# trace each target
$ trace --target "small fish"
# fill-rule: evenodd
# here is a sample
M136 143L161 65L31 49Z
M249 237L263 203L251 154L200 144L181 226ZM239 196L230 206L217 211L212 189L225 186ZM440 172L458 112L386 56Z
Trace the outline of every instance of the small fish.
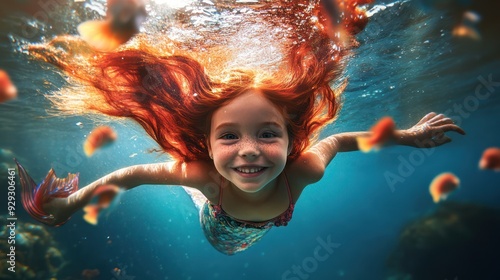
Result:
M346 1L328 0L319 0L318 9L316 15L317 20L316 25L319 29L326 33L333 40L339 39L344 37L344 30L352 34L356 34L363 30L368 22L368 19L364 9L358 6L368 4L372 2L372 0L350 0ZM346 25L341 21L344 19L349 19L350 23Z
M13 83L12 83L8 74L4 70L0 69L0 103L6 102L6 101L14 99L17 97L17 89Z
M463 15L464 22L465 21L472 23L479 23L481 21L481 17L477 12L469 11L465 11Z
M479 22L484 18L490 17L490 20L497 20L496 12L492 12L498 10L498 6L497 1L483 1L461 0L417 0L416 2L420 4L424 11L429 11L434 10L445 11L447 15L451 17L451 21L455 22L455 26L452 30L452 34L455 38L464 39L470 39L476 41L483 40L481 33L485 32L485 26L479 28Z
M452 173L441 173L433 179L430 185L429 190L434 202L437 203L441 200L446 199L448 195L459 187L460 182L459 178Z
M79 25L77 29L82 38L90 45L96 49L102 51L111 51L126 42L139 32L139 29L147 14L144 0L107 0L107 5L106 20L93 20L84 22Z
M117 267L115 267L112 271L113 276L117 278L118 279L129 279L128 275L127 277L126 267L122 269ZM132 276L131 278L133 278Z
M481 19L480 15L474 12L470 11L465 11L462 17L462 21L452 29L452 35L455 37L466 38L478 41L481 40L481 35L476 27L477 23L479 23Z
M90 224L95 225L97 225L97 220L100 210L98 205L88 205L84 207L83 210L85 213L83 219Z
M97 225L98 221L98 217L102 210L109 208L114 200L119 200L115 198L122 192L121 188L115 185L110 184L106 185L102 185L97 187L92 194L91 203L84 207L84 211L85 213L83 218L87 222L93 225Z
M373 149L378 150L389 140L393 137L395 129L395 123L391 117L384 117L376 124L371 128L371 132L372 132L371 136L363 137L357 137L357 141L359 149L363 152L368 152Z
M81 274L81 275L85 280L89 280L95 278L100 275L100 271L97 269L84 269Z
M479 168L482 169L490 169L499 172L500 170L500 148L492 147L485 150L479 162Z
M106 184L108 185L102 185L97 188L96 189L93 194L94 195L92 196L97 198L97 204L104 208L105 208L109 207L111 203L116 196L117 194L121 193L121 188L115 185L111 184Z
M474 27L468 26L464 24L460 24L460 25L454 27L452 31L452 35L455 37L462 38L466 38L471 39L477 41L481 40L481 36L477 30Z
M330 38L334 39L334 38L340 29L339 27L340 23L339 23L341 11L337 1L333 0L319 0L319 8L317 13L317 17L318 21L316 24L317 27L327 34Z
M100 148L113 142L117 139L117 135L115 131L111 127L105 126L101 126L94 129L88 136L84 143L83 148L85 153L88 157L92 156L96 149Z

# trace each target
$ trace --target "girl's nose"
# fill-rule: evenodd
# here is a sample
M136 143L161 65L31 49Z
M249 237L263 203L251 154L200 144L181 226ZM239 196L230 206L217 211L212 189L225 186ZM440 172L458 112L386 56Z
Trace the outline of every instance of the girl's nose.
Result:
M241 142L241 146L239 151L239 155L246 158L256 158L259 154L260 156L260 151L258 145L258 144L255 140L247 139Z

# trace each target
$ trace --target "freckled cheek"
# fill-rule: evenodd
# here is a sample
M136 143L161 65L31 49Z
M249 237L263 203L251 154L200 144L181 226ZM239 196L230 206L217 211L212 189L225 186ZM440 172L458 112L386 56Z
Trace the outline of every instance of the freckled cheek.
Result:
M283 148L279 146L271 146L267 147L265 146L260 150L269 158L271 158L275 160L286 160L287 155L287 151L286 148Z
M224 164L232 159L237 155L238 151L238 149L233 146L217 146L219 147L214 147L214 153L213 151L214 161L215 159L217 165L217 163L221 164Z

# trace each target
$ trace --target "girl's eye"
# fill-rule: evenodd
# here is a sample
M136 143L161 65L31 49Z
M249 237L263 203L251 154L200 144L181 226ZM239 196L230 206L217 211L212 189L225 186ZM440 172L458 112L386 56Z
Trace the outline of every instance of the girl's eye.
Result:
M271 138L276 137L276 134L271 132L266 132L262 133L261 137L264 138Z
M229 134L225 134L220 137L221 139L228 140L233 140L237 139L237 136L233 134L231 134L227 133Z

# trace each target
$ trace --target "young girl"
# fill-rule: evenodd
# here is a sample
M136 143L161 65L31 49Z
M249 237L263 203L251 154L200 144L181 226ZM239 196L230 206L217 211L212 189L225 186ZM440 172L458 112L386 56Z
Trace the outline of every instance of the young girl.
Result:
M343 67L343 59L355 42L352 36L363 28L363 11L348 1L340 30L345 38L330 36L324 25L326 21L317 7L300 11L312 19L305 28L302 21L295 21L297 5L285 3L281 16L290 20L278 23L296 27L280 45L281 61L278 65L224 69L210 66L214 57L227 66L234 56L228 49L225 56L202 53L208 57L178 48L165 55L154 49L142 46L137 49L132 47L109 53L97 53L87 49L76 39L66 37L56 38L50 45L31 48L33 54L60 67L83 84L85 90L66 90L50 98L61 111L75 113L99 112L110 116L131 118L143 126L146 131L173 159L166 163L138 165L124 168L111 173L78 190L78 176L72 175L65 179L56 179L52 172L38 189L23 168L19 166L23 192L23 205L34 218L49 225L61 225L74 213L86 205L100 186L112 184L127 189L146 184L180 185L189 187L194 201L200 201L195 197L201 193L204 201L200 205L200 221L207 239L220 252L231 255L249 248L274 226L285 226L291 219L295 205L305 187L321 179L327 166L337 153L358 150L356 137L369 136L371 132L355 132L333 135L318 142L315 140L320 130L335 119L340 106L339 96L346 84L340 81ZM430 113L408 130L396 130L392 139L395 144L418 147L417 143L426 143L437 146L451 141L444 133L448 131L464 132L446 116ZM60 50L72 45L71 51L65 53ZM209 49L214 52L219 48Z

